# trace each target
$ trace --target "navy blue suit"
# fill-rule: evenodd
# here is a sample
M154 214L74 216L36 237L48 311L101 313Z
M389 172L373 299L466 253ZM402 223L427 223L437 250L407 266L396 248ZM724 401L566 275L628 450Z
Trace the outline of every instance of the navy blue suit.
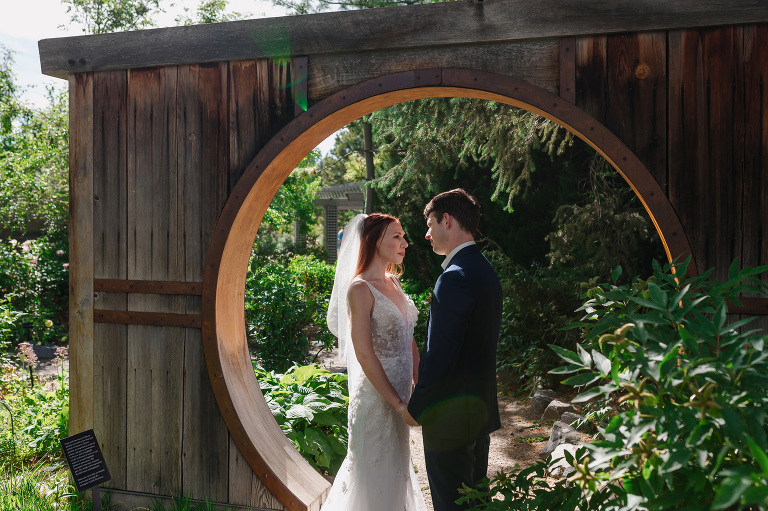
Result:
M496 383L496 350L502 315L502 290L495 270L475 244L459 250L436 282L430 312L427 343L421 358L418 382L408 404L409 413L422 425L426 462L435 511L461 508L452 503L459 495L457 489L464 483L471 486L486 476L488 453L489 433L500 428Z

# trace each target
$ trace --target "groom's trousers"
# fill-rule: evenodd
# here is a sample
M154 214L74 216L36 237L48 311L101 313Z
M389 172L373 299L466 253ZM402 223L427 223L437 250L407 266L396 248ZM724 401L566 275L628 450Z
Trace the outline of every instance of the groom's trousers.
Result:
M487 474L490 439L489 434L482 434L469 443L452 440L434 438L424 435L424 441L425 459L434 511L449 511L469 509L470 504L460 505L454 502L461 496L458 490L465 484L470 487L475 487Z

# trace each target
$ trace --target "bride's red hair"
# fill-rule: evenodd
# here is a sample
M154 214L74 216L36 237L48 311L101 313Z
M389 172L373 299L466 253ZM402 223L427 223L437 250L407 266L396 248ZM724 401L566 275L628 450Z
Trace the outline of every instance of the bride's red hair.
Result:
M393 216L381 213L371 213L364 219L362 227L359 256L355 274L360 275L371 265L375 257L379 244L383 237L389 224L393 222L399 222L399 220ZM402 266L391 263L386 268L387 273L393 274L398 278L403 274Z

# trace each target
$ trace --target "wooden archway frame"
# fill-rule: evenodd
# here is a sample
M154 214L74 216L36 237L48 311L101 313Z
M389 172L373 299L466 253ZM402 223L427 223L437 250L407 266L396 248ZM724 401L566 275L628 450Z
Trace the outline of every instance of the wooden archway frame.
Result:
M477 71L440 68L397 73L358 84L327 98L293 120L272 139L249 165L226 203L213 234L206 261L203 291L203 341L209 374L221 413L238 448L258 477L275 497L289 510L318 510L331 485L304 461L273 419L264 399L251 364L244 326L244 290L251 248L261 221L279 187L304 156L328 136L355 119L380 109L410 100L440 97L468 97L495 101L526 109L552 120L565 127L589 144L611 163L630 185L642 202L655 225L670 259L691 254L690 247L676 213L653 177L636 156L608 129L571 103L530 84L508 77Z

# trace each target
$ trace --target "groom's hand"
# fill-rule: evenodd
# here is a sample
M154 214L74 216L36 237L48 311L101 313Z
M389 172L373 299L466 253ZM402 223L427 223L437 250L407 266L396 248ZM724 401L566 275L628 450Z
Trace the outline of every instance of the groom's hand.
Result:
M415 427L420 426L410 414L407 408L405 408L402 412L401 410L401 415L405 423L410 426Z

